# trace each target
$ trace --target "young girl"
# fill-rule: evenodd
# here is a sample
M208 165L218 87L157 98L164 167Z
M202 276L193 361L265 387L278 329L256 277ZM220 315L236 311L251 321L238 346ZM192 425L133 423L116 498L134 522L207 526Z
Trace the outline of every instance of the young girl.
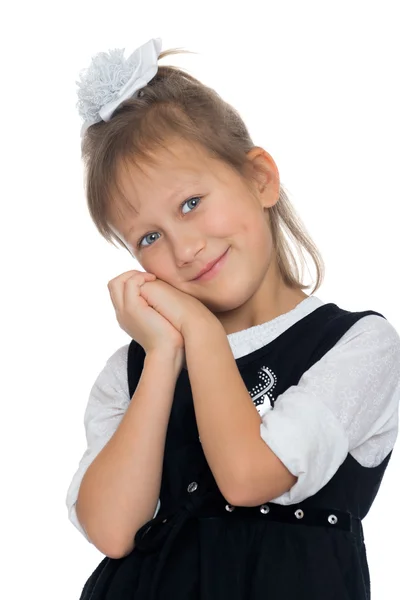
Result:
M120 49L97 55L79 83L79 110L84 120L82 150L86 171L86 189L90 215L103 238L126 248L144 269L123 273L107 284L119 324L133 340L112 354L93 385L84 418L88 445L66 496L70 519L88 541L106 555L84 585L80 600L194 600L362 600L370 598L370 584L362 521L370 509L391 456L397 435L400 388L400 336L383 315L370 309L355 313L305 293L285 232L314 259L318 276L314 293L323 281L323 261L292 207L281 184L277 167L268 152L254 145L240 116L217 93L176 67L158 66L158 60L176 51L162 52L159 38L137 49L127 60Z

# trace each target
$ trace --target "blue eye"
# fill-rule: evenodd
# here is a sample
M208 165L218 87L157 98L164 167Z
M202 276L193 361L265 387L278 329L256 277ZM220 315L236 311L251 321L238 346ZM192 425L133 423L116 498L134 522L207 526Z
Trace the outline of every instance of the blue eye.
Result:
M157 235L157 232L151 232L140 238L137 244L138 249L139 248L143 248L147 247L153 244L147 244L149 245L142 246L142 241L146 239L148 237L155 235ZM193 197L183 202L180 207L182 210L182 207L186 204L195 200L201 200L201 197ZM193 209L197 207L197 203L196 206L191 207L193 208ZM188 212L192 212L192 209L191 211Z

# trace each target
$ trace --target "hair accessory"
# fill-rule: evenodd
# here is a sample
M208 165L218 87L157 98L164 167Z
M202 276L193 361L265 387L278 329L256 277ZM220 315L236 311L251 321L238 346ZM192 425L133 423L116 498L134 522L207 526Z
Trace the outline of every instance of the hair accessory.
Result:
M153 79L158 70L158 59L161 52L162 42L160 38L155 38L135 50L128 58L124 57L124 49L118 49L110 50L109 53L101 52L93 57L90 66L79 73L80 81L76 82L79 88L77 93L79 100L77 104L78 112L84 120L81 130L81 138L89 126L102 120L109 121L113 113L124 100L134 96Z

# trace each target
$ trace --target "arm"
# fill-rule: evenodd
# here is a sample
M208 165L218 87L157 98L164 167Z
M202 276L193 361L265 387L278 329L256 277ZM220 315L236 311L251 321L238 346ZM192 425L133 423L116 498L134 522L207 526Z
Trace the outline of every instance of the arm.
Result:
M78 518L88 536L99 550L111 558L119 558L129 553L134 548L134 537L138 529L147 521L153 517L159 496L166 432L177 378L179 373L174 356L167 357L159 354L148 354L145 358L143 370L139 383L123 418L114 434L89 467L81 483L76 508Z
M400 396L400 338L394 327L385 319L376 315L368 315L356 322L319 361L303 374L297 385L293 385L276 399L274 410L265 414L260 430L261 436L265 442L280 458L290 471L299 476L296 485L272 501L284 505L297 503L313 495L323 488L335 474L349 453L364 467L374 467L381 463L393 447L397 436L398 411ZM263 486L267 479L262 476L262 465L259 465L259 486Z
M319 491L333 476L351 450L363 466L378 466L393 446L397 429L397 419L400 395L400 337L392 325L386 320L376 316L368 316L354 324L327 354L304 374L297 385L292 386L278 397L273 411L269 411L261 418L252 403L238 371L226 337L215 325L203 323L199 329L192 325L185 339L186 353L201 441L208 461L221 492L230 503L237 506L255 506L272 500L285 505L299 502ZM214 351L210 357L209 347Z
M221 493L232 504L238 506L242 504L248 506L262 504L281 494L292 487L297 479L283 464L262 439L260 435L261 419L241 377L224 330L219 321L200 314L196 320L193 319L184 331L186 359L192 392L197 423L204 452ZM262 471L264 484L259 490L259 476Z

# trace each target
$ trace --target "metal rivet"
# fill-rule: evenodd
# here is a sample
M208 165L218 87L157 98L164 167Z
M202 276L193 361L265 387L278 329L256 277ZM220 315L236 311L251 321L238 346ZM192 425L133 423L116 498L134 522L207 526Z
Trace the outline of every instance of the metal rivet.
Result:
M168 519L167 518L163 520L162 523L166 523Z
M304 512L300 509L299 509L295 511L295 515L297 519L300 519L304 517Z
M190 483L187 489L188 492L191 493L197 490L198 486L197 482L194 482Z
M336 524L338 520L338 519L335 514L334 516L333 514L331 515L329 515L328 519L329 523L334 524Z
M227 504L225 507L226 510L230 512L232 512L233 511L235 507L231 506L233 505Z
M268 514L270 510L270 507L266 504L265 504L260 507L260 512L264 514Z

